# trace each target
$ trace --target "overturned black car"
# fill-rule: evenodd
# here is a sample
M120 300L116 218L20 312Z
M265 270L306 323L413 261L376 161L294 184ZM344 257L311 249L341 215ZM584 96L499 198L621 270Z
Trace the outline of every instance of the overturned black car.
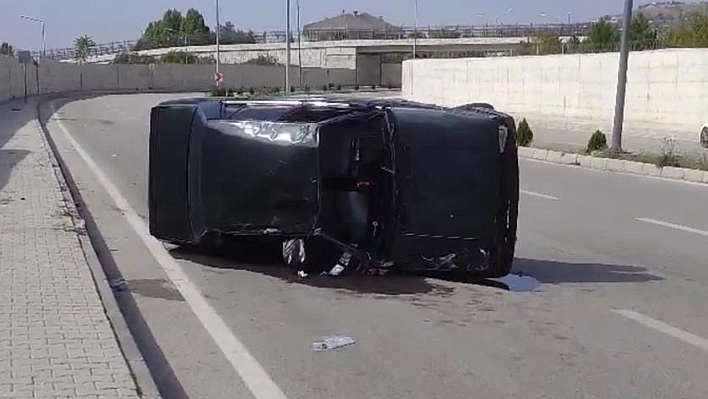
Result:
M396 269L419 271L440 270L459 271L482 277L501 277L510 272L515 252L519 190L518 159L513 118L485 106L474 105L446 108L398 100L368 100L323 98L261 100L257 101L206 98L169 101L152 108L151 118L149 169L149 214L151 234L162 241L191 246L223 238L276 240L287 264L298 270L329 270L333 262L320 264L327 256L352 271Z

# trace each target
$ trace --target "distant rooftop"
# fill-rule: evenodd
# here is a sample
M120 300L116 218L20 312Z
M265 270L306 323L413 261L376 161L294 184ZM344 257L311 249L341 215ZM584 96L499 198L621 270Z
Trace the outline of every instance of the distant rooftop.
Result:
M352 13L346 13L344 12L336 17L327 18L323 20L305 25L303 31L318 30L330 30L335 29L383 32L400 30L400 28L387 22L381 17L376 17L368 13L359 13L357 10Z

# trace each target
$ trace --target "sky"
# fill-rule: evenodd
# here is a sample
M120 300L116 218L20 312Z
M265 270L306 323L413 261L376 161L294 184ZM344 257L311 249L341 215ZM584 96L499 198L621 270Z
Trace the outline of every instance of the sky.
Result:
M44 20L46 24L46 49L72 47L73 39L84 34L92 36L97 43L138 39L149 21L159 19L167 8L177 8L184 12L192 6L202 12L210 26L215 26L215 0L0 0L0 41L10 42L16 49L37 50L41 49L41 25L19 18L25 15ZM588 21L607 14L621 14L623 6L623 0L447 0L418 0L419 22L421 26L434 25L469 25L484 24L485 19L494 24L496 14L502 23L534 23L553 22L553 17L566 21L570 12L574 21ZM344 10L366 12L379 16L396 25L413 26L413 0L300 0L302 24L337 15ZM221 22L232 21L238 28L258 30L284 30L286 0L220 0ZM652 2L649 0L634 0L635 6ZM544 12L549 16L543 17Z

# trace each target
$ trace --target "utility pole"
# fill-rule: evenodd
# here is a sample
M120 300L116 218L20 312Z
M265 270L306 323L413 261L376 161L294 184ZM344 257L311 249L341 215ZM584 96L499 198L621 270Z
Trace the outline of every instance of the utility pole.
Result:
M300 14L300 0L297 0L297 18L298 40L298 62L299 80L298 82L301 89L303 85L302 55L301 40L302 33Z
M220 72L220 23L219 4L219 0L216 0L216 74L218 75Z
M628 67L630 30L633 6L633 0L625 0L624 14L623 19L623 28L621 40L620 58L616 96L615 112L614 119L612 141L612 147L611 149L613 153L618 153L622 152L622 137L624 117L626 92L627 74Z
M285 77L285 93L290 93L290 86L291 88L290 79L291 48L290 37L291 28L290 26L291 24L290 20L291 12L290 10L291 6L291 0L286 0L286 54Z
M417 42L418 20L418 0L414 0L414 28L413 49L413 59L416 59L417 55Z

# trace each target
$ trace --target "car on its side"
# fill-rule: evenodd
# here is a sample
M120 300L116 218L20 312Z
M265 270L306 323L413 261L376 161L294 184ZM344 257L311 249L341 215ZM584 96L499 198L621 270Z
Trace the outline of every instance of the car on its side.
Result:
M393 99L371 100L320 97L304 99L280 98L265 100L203 98L174 100L153 107L150 126L149 183L149 218L151 234L161 240L179 245L199 245L216 237L276 240L286 264L299 270L330 269L332 264L312 265L323 251L334 254L333 259L349 258L346 267L363 273L373 268L421 271L460 271L481 277L500 277L509 273L514 259L519 195L519 175L514 119L485 105L448 108Z

